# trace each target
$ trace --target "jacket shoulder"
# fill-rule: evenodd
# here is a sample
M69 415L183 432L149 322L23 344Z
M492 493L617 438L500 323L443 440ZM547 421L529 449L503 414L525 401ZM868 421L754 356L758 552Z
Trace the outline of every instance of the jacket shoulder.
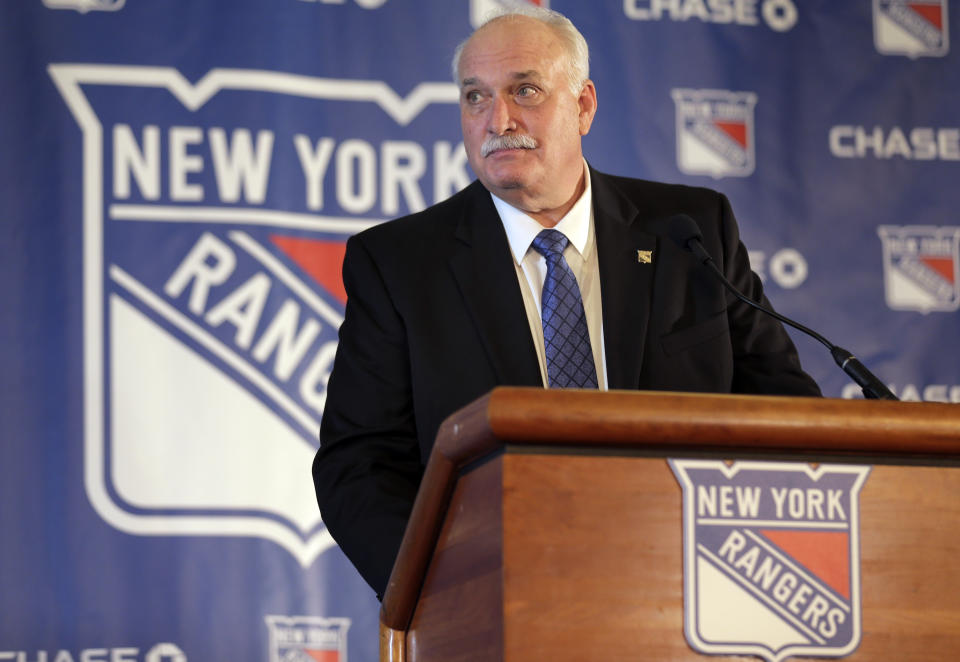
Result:
M629 199L643 212L650 214L664 214L685 213L697 216L703 213L716 213L725 199L724 195L710 188L660 182L595 172L599 179L612 189Z

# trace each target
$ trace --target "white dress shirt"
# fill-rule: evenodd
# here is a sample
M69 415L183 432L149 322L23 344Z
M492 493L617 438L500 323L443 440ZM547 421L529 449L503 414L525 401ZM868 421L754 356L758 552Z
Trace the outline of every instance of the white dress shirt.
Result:
M583 194L570 210L553 229L563 233L569 241L564 251L564 257L576 278L580 289L600 390L607 390L598 256L596 246L589 170L584 164L586 184ZM547 268L546 259L531 246L533 239L545 228L534 219L491 193L494 204L504 226L513 256L517 276L532 336L537 353L544 386L548 382L541 314L541 296Z

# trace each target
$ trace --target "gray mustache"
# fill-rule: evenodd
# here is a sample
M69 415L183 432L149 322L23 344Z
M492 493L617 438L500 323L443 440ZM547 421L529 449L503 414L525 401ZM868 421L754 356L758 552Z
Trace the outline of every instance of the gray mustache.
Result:
M487 138L481 146L481 154L484 158L494 152L509 149L534 149L538 146L536 140L529 136L525 135L495 135Z

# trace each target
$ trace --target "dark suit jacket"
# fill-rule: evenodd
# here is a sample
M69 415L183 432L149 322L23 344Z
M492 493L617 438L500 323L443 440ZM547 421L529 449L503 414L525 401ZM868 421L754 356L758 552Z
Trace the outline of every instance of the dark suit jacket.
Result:
M348 240L343 272L348 301L321 427L321 447L312 466L318 502L331 534L379 596L384 591L437 429L444 418L498 385L542 386L539 366L506 235L488 192L477 181L459 193L424 211L364 231ZM613 177L591 170L596 239L598 249L608 385L613 389L820 395L816 384L801 370L796 352L781 324L733 299L694 257L665 236L667 219L681 212L694 218L703 233L703 243L725 275L746 295L765 302L759 280L752 272L726 197L710 190ZM652 250L652 263L639 262L637 250Z

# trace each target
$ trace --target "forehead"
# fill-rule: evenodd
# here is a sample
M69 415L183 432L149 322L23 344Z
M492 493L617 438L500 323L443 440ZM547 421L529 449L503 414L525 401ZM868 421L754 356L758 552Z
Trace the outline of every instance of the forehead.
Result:
M502 79L514 79L518 77L549 77L556 74L562 63L564 52L561 42L551 28L536 20L525 17L512 17L507 19L492 22L479 29L467 42L460 60L459 77L461 81L468 79L475 81L494 83Z

